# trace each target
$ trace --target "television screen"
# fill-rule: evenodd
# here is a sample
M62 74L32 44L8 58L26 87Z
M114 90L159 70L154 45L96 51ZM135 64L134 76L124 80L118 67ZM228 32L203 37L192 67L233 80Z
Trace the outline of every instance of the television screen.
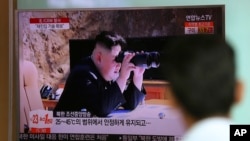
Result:
M161 56L165 55L163 49L167 48L169 42L173 42L180 37L196 34L216 35L224 37L224 5L212 6L199 6L165 7L131 8L93 9L76 9L46 10L17 10L17 29L18 33L17 42L17 46L19 70L19 109L20 114L19 119L20 126L19 133L19 140L85 140L180 140L184 132L183 124L179 113L172 108L170 104L169 89L169 82L161 77L160 73L161 65L157 68L151 68L146 70L144 75L143 84L146 95L144 99L132 110L128 110L123 107L115 107L114 110L105 117L92 116L87 110L66 111L53 111L67 87L66 83L74 67L79 61L82 58L90 55L93 49L95 36L103 30L117 32L127 40L127 50L150 52L157 51ZM74 99L67 105L71 106L84 99ZM73 89L77 93L81 90ZM165 61L160 58L159 62Z

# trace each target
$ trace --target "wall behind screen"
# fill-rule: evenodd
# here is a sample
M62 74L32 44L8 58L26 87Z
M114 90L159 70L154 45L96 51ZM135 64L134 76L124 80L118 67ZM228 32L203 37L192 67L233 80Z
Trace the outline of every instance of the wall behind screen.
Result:
M8 6L8 1L2 1L0 7L0 17L3 17L1 18L0 27L0 62L1 66L0 73L0 115L0 123L1 127L0 130L0 134L1 140L7 140L8 130L8 86L9 82L8 77L8 53L8 45L9 47L8 40L8 10L9 4Z
M250 19L247 13L250 13L249 4L250 6L250 1L246 0L241 0L237 1L233 0L202 0L204 1L196 0L177 0L173 1L167 0L136 0L138 1L130 0L122 0L118 1L106 0L94 0L96 1L88 0L83 1L79 0L70 1L66 0L61 0L59 4L56 0L45 0L37 2L32 0L18 0L18 9L45 9L78 8L95 8L124 7L140 7L163 6L174 6L197 5L216 5L220 4L225 5L225 14L226 28L225 32L226 38L234 47L236 52L237 58L237 74L240 79L245 83L245 90L243 102L239 105L235 106L232 112L232 116L235 121L241 123L250 123L250 114L249 110L250 104L250 66L249 62L250 58L250 43L249 44L250 30L249 26L250 24Z

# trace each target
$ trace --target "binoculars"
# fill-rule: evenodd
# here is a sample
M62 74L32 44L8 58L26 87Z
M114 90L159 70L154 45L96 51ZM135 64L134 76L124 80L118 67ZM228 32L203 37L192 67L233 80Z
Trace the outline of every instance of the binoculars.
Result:
M160 54L157 52L145 52L141 53L136 53L134 57L132 58L130 62L134 64L136 66L142 67L147 69L152 68L158 68L160 65ZM127 52L120 52L118 56L115 59L115 61L120 63L124 60L123 59ZM134 53L130 51L128 51L131 53Z

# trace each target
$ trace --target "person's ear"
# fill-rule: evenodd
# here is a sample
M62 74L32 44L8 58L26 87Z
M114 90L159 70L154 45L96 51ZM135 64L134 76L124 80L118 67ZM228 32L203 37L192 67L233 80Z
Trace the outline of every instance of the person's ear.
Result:
M242 82L243 81L237 81L235 87L235 100L234 100L236 104L240 103L243 97L243 94L244 86Z
M100 63L102 59L102 54L99 50L99 52L97 52L96 59L98 63Z

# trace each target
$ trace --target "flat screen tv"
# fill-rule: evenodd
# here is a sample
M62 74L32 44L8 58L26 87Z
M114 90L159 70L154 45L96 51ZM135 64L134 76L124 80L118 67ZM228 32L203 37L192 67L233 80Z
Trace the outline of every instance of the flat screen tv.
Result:
M224 5L205 5L203 6L159 7L123 8L67 9L35 10L19 10L16 12L17 42L16 50L18 58L17 62L18 66L19 88L17 95L19 99L18 111L19 115L18 119L19 123L19 140L26 141L36 140L130 140L180 140L184 132L182 123L178 113L173 110L170 106L166 104L168 97L156 97L147 101L145 105L140 105L133 111L115 111L108 117L103 118L95 117L89 117L88 113L74 112L67 112L53 113L53 109L59 100L49 96L55 96L63 91L64 85L72 68L77 64L80 58L90 55L93 48L93 40L100 31L107 30L114 31L122 35L128 41L127 50L140 51L156 51L160 53L160 57L164 55L163 49L166 48L168 43L182 36L186 36L197 34L217 35L225 37ZM159 73L160 68L151 68L146 70L144 79L148 82L151 92L156 95L160 93L159 89L166 84ZM157 83L150 81L157 80ZM160 59L160 62L165 61Z

